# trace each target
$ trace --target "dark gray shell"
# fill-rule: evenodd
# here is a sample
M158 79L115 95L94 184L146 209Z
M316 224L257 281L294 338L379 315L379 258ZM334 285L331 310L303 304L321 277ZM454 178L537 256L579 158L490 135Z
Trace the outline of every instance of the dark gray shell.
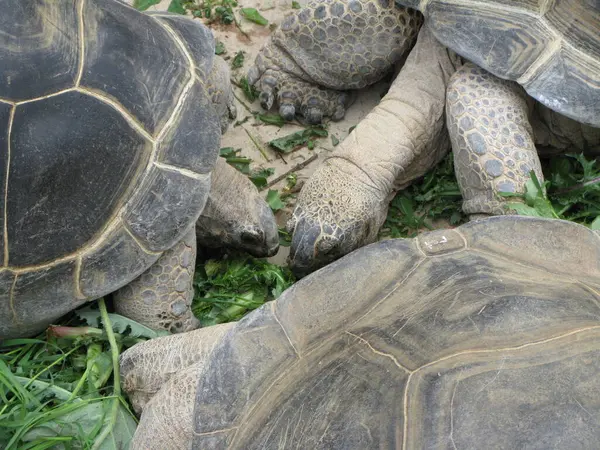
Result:
M463 0L395 0L400 4L418 9L423 12L435 36L445 45L498 77L519 82L530 95L551 109L585 124L600 127L600 2L596 0L553 0L547 1L511 0L467 1Z
M219 120L205 91L203 81L213 66L214 37L203 25L185 18L169 15L148 16L114 0L6 0L0 18L0 206L0 259L0 338L35 330L87 300L103 296L132 280L150 266L162 252L176 243L200 215L208 194L211 170L217 158L220 136Z
M600 236L582 226L563 221L513 216L500 216L454 228L427 233L415 239L382 241L362 248L301 280L274 302L256 310L232 327L201 367L196 395L194 448L245 450L281 448L320 449L446 449L597 448L600 436L597 420L600 410Z

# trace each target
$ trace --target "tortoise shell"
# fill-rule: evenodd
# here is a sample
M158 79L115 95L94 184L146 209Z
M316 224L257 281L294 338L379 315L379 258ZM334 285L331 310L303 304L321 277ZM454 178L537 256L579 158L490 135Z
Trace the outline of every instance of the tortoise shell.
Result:
M501 78L516 81L533 97L549 108L585 124L600 127L600 2L596 0L490 0L484 1L462 0L395 0L400 4L418 9L423 12L433 33L442 43L479 66Z
M426 233L414 239L381 241L356 251L297 282L276 301L261 307L230 328L200 365L194 415L194 448L247 450L271 448L331 449L436 449L597 448L600 436L596 418L600 410L600 236L585 227L565 221L513 216L499 216L454 228Z
M128 283L148 268L167 249L177 243L201 214L210 188L210 173L217 158L220 139L220 122L202 83L212 68L215 42L209 30L195 21L173 15L145 15L115 0L6 0L0 20L0 228L0 257L0 337L9 337L17 327L20 335L32 331L88 300L98 298Z

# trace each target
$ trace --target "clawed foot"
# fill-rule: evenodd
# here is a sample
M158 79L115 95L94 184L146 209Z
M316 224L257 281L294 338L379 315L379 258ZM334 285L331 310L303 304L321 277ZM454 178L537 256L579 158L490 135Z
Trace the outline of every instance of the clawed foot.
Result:
M279 114L287 121L293 120L297 114L303 116L308 123L313 125L322 123L324 118L328 117L335 121L343 119L350 102L350 95L346 92L327 89L320 87L295 77L295 76L276 69L268 68L261 70L259 63L250 68L248 75L248 82L260 92L259 99L262 107L266 110L270 110L274 105L278 106Z

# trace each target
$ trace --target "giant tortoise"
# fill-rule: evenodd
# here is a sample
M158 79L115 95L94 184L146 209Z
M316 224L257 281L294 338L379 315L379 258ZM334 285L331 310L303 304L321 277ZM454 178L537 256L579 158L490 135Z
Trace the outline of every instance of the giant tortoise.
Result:
M132 347L121 356L122 382L137 411L143 411L132 449L209 449L250 450L290 449L357 450L382 449L598 449L600 431L600 236L583 226L566 221L506 215L470 222L458 228L428 232L416 238L380 241L360 249L300 280L280 297L236 322L152 340Z
M123 288L115 294L116 310L156 328L178 331L193 328L197 323L190 310L196 243L193 225L205 209L197 227L202 242L238 246L262 255L274 253L278 244L277 230L272 213L251 183L222 160L217 162L221 131L228 124L228 111L233 105L227 64L214 56L214 39L207 27L182 16L167 14L145 15L115 0L4 0L0 17L0 250L0 338L29 335L84 302Z
M506 199L498 193L523 193L532 169L543 180L537 152L576 151L600 152L600 3L596 0L569 0L551 1L399 0L397 7L393 0L310 0L305 8L286 18L261 51L247 77L261 92L261 101L266 109L278 102L281 115L291 119L298 112L314 123L326 116L342 117L348 96L346 90L360 88L379 80L393 65L407 59L386 96L335 151L327 155L302 190L288 228L294 231L290 262L299 275L309 272L356 248L374 241L387 213L388 203L394 192L419 177L444 156L452 144L457 177L463 197L463 211L473 217L506 213Z

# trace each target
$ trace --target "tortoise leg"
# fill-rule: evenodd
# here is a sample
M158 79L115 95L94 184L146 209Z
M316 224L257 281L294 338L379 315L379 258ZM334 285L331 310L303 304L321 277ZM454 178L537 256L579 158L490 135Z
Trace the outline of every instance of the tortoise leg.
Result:
M421 29L415 45L385 97L336 149L328 155L303 187L287 228L293 233L289 262L297 276L303 276L360 247L374 242L386 216L390 200L395 190L407 185L424 174L448 153L449 143L444 116L446 87L451 75L455 70L455 58L437 40L425 24Z
M198 327L199 322L194 316L191 310L191 304L193 297L193 288L192 284L196 255L196 241L195 230L193 227L179 243L163 253L156 263L139 277L114 293L115 308L118 313L158 330L163 329L173 332L189 331Z
M259 90L261 106L268 110L277 102L280 115L287 120L292 120L297 113L303 115L309 123L320 123L325 116L338 120L343 118L350 97L343 91L362 88L376 82L392 70L395 64L403 58L413 44L423 20L421 14L414 10L398 6L391 0L356 0L339 2L332 0L310 0L304 8L293 14L287 16L260 51L253 66L248 70L248 82Z
M181 333L162 337L137 344L123 353L120 359L120 370L123 388L129 397L135 411L138 415L145 411L145 406L163 387L170 379L194 364L207 358L216 345L235 323L231 322L203 328L186 333ZM193 403L193 394L191 399Z
M524 90L515 82L503 80L468 62L455 73L448 84L446 108L448 127L453 149L456 175L463 197L463 210L473 218L488 215L501 215L511 213L504 204L519 200L513 197L501 197L498 193L524 193L526 183L530 177L530 171L533 169L538 179L543 183L543 174L534 141L533 131L528 118L529 110Z

